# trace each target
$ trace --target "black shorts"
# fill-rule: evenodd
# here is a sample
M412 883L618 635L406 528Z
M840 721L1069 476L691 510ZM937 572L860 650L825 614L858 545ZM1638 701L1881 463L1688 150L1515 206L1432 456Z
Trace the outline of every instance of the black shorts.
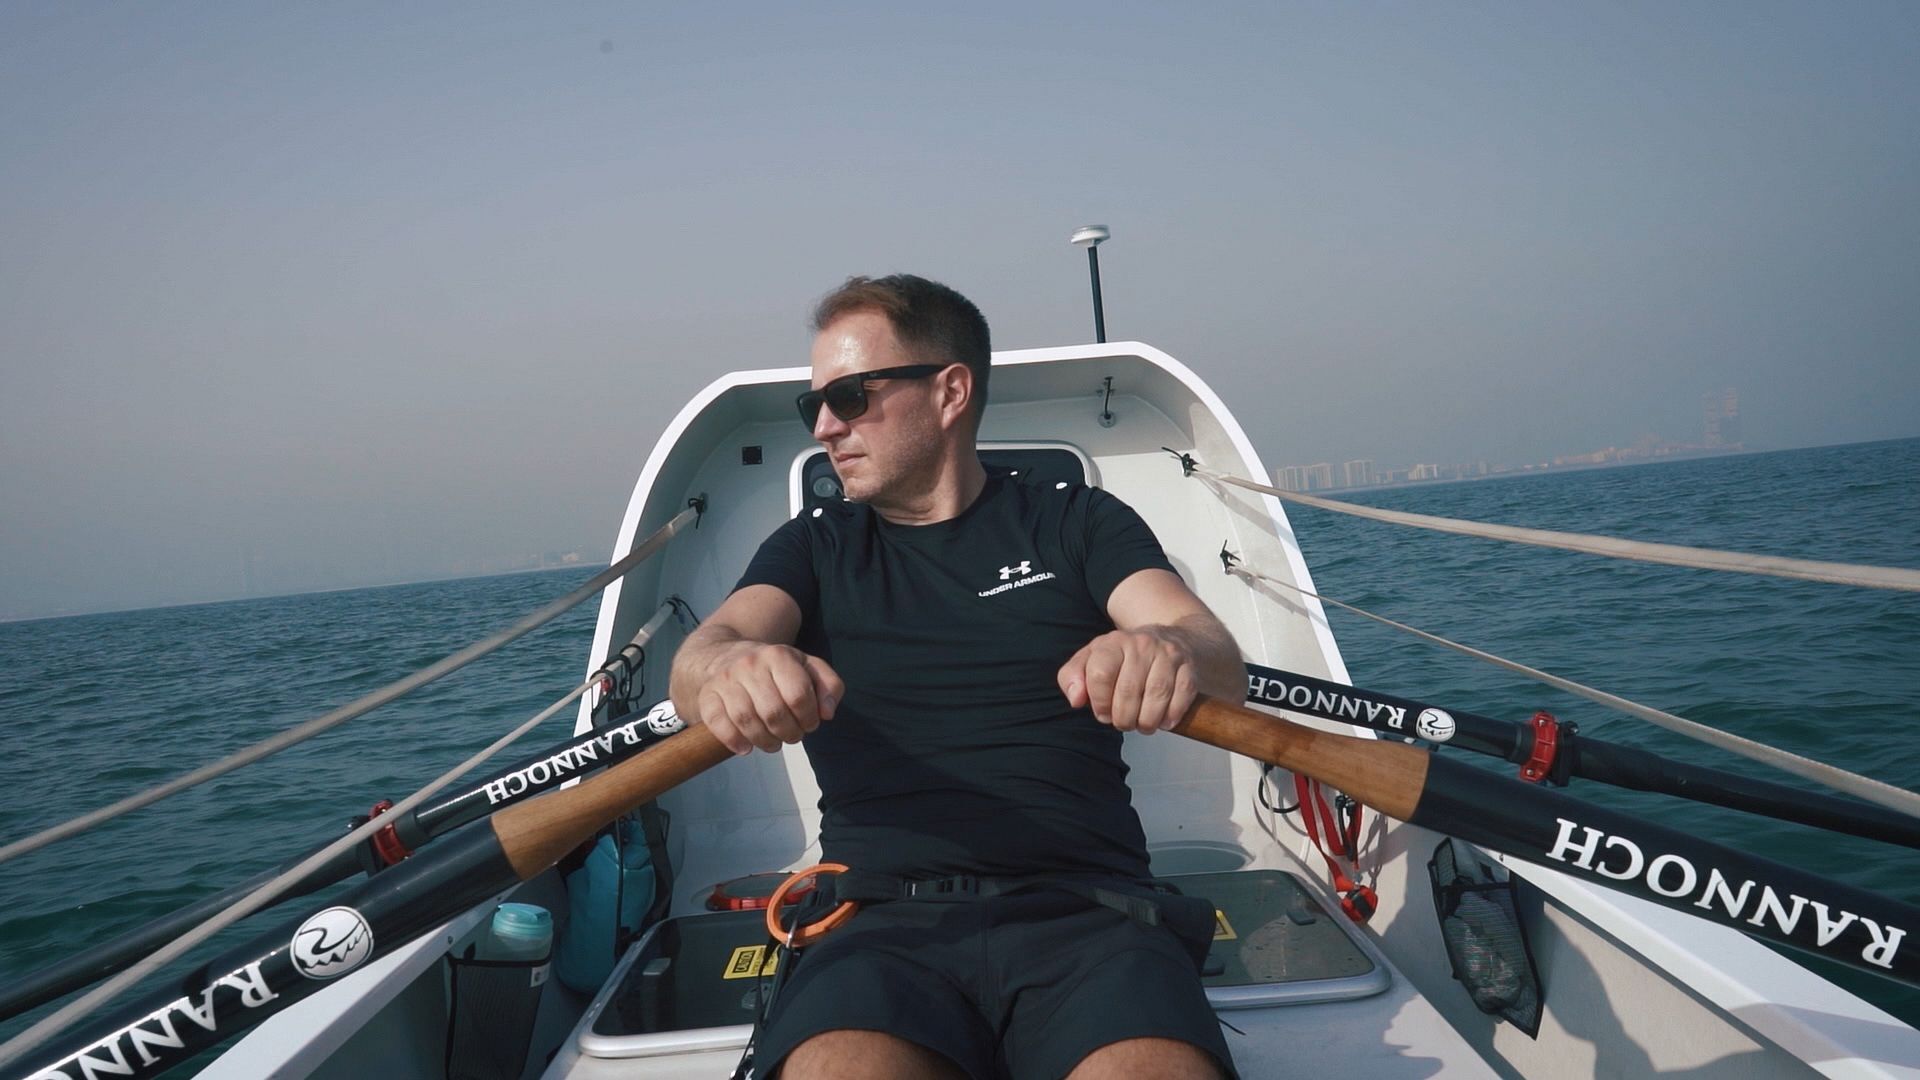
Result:
M903 901L865 906L849 922L803 952L780 990L756 1051L756 1075L769 1076L789 1052L815 1034L842 1028L890 1033L945 1056L974 1078L1060 1078L1100 1046L1132 1038L1155 1037L1187 1042L1211 1054L1226 1075L1233 1076L1230 1055L1187 948L1170 929L1135 922L1126 915L1068 892L1033 891L1001 896L939 901Z

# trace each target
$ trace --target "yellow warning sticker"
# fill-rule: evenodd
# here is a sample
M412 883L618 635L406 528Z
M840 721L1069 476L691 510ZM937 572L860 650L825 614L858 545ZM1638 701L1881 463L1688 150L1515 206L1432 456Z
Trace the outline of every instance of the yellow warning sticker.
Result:
M1216 922L1212 939L1216 941L1237 939L1237 934L1226 917L1224 912L1216 908Z
M730 956L723 971L723 979L755 978L773 974L777 968L778 952L759 945L737 947Z

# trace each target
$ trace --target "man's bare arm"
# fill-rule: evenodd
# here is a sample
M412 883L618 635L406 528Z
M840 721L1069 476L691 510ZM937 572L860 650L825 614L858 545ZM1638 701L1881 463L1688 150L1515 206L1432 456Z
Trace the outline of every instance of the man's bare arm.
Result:
M1162 569L1136 571L1114 589L1106 608L1117 629L1090 642L1061 668L1058 683L1072 706L1090 705L1097 719L1122 730L1138 730L1147 734L1177 726L1201 692L1234 700L1244 693L1245 669L1231 633L1178 576Z
M798 605L785 591L770 585L751 585L734 593L684 642L671 667L670 694L679 715L689 723L704 723L737 755L757 748L771 752L802 738L832 716L845 686L828 664L793 647L802 620Z

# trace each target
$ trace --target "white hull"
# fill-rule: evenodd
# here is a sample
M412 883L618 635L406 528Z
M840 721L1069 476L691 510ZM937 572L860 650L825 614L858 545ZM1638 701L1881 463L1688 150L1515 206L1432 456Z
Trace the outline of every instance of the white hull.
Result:
M1448 972L1424 867L1438 835L1399 823L1369 835L1365 865L1378 867L1379 912L1360 933L1380 962L1383 990L1343 1001L1222 1003L1237 1066L1247 1078L1328 1074L1379 1077L1448 1075L1757 1077L1801 1075L1920 1077L1920 1033L1744 936L1533 866L1515 864L1525 921L1545 989L1546 1016L1536 1040L1478 1011ZM1261 571L1311 591L1309 574L1278 501L1187 477L1161 446L1192 453L1213 468L1260 480L1269 474L1224 404L1182 364L1143 344L1113 344L997 354L982 444L1068 444L1089 459L1096 482L1135 506L1159 536L1177 568L1233 631L1249 661L1346 683L1347 672L1318 602L1253 589L1220 569L1222 543ZM682 411L646 461L614 546L617 556L703 493L710 500L701 526L607 591L587 667L594 670L673 594L704 614L718 605L760 541L793 512L798 463L816 448L796 420L791 399L806 384L806 369L738 373L713 384ZM437 1076L444 1047L444 950L481 920L477 910L438 936L375 964L269 1022L207 1071L208 1075ZM1260 766L1175 736L1127 737L1135 800L1157 861L1209 857L1222 868L1287 870L1327 891L1324 867L1296 823L1259 807ZM803 753L733 759L660 800L673 816L674 912L697 912L701 893L717 881L817 862L818 793ZM725 1026L625 1041L592 1036L599 1006L555 988L544 1003L533 1074L552 1078L727 1076L737 1060L746 1029ZM664 688L674 638L649 651L648 685ZM1114 425L1100 423L1102 380L1112 376ZM1372 733L1294 716L1304 722L1368 738ZM743 464L742 447L757 447L762 465Z

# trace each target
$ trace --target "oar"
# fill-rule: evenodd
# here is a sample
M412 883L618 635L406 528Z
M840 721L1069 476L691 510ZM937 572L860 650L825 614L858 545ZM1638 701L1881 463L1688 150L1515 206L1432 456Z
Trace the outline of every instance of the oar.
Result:
M1770 940L1912 985L1920 985L1920 951L1908 946L1909 931L1920 930L1920 908L1733 850L1631 816L1593 806L1551 789L1495 775L1403 743L1338 735L1312 729L1235 704L1204 698L1177 730L1189 737L1312 777L1392 817L1466 840Z
M1574 733L1571 725L1562 725L1549 780L1559 785L1569 775L1630 789L1665 794L1920 849L1920 819L1873 804L1679 761L1645 750ZM1521 764L1533 759L1538 741L1534 727L1249 663L1246 700L1405 737L1416 737Z
M420 808L396 822L395 835L404 850L417 850L435 839L502 808L519 803L596 769L629 758L685 727L670 710L659 706L645 713L635 713L601 729L580 735L528 756L450 796ZM0 1020L7 1019L119 971L247 895L327 845L331 837L304 854L39 971L0 989ZM283 892L279 902L306 895L349 878L359 871L384 867L379 855L364 848L346 850Z
M1920 926L1920 910L1582 803L1548 789L1496 777L1405 744L1323 733L1233 704L1204 698L1178 730L1189 737L1313 777L1400 819L1534 861L1871 972L1920 986L1920 965L1903 945L1909 928ZM195 973L179 996L161 995L90 1027L24 1074L37 1080L74 1080L93 1075L150 1077L302 998L330 979L362 965L520 880L532 878L619 814L726 759L730 753L706 729L694 727L570 790L553 792L502 811L346 894L339 903L261 937ZM296 944L317 942L326 948L295 950Z
M706 728L694 727L570 789L550 792L503 810L442 840L431 848L347 892L327 908L282 925L195 971L179 988L129 1006L72 1034L62 1050L34 1056L31 1068L6 1074L44 1080L79 1080L92 1076L151 1077L304 998L336 978L398 948L462 911L544 871L614 818L732 756Z

